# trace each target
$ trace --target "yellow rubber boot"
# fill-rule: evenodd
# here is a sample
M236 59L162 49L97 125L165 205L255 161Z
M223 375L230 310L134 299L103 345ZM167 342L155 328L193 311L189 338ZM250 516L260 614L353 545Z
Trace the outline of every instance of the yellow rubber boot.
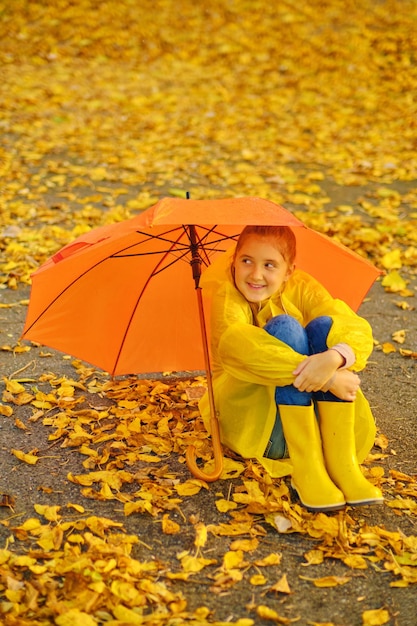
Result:
M323 402L317 402L320 421L320 428L323 445L324 456L327 470L334 483L341 489L348 505L362 505L382 503L383 499L381 490L368 481L362 473L356 454L354 429L355 413L354 403L348 402Z
M344 507L346 503L343 493L333 483L328 474L325 466L319 429L313 405L308 406L280 405L278 407L291 462L293 466L292 485L297 492L302 504L310 511L329 511L338 510Z

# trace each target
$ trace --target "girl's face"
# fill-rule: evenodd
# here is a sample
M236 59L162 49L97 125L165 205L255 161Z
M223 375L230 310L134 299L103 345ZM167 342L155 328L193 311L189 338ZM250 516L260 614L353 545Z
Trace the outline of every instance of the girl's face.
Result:
M234 259L235 283L237 288L247 301L254 303L260 303L270 297L279 290L292 273L294 267L289 267L281 254L277 249L272 238L251 234L246 237Z

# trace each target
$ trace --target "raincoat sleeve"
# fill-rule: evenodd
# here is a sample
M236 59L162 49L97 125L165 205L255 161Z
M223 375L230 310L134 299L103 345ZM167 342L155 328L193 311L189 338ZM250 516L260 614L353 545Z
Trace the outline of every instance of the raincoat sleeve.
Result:
M217 291L213 299L211 313L212 344L215 355L214 359L222 370L242 381L264 385L291 384L295 378L291 372L306 358L270 335L263 329L253 325L251 311L248 304L231 283L225 282Z
M331 316L333 323L327 339L328 349L340 343L347 344L352 350L356 360L349 369L359 371L365 367L367 360L373 349L373 339L371 326L366 320L358 315L342 300L334 299L318 281L303 271L298 271L289 285L288 293L284 290L284 295L293 303L297 304L302 314L305 325L317 317L324 315Z

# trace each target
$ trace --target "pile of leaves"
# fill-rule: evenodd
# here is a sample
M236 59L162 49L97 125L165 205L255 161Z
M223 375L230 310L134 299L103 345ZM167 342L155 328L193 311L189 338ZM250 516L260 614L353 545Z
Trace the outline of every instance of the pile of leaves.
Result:
M291 593L286 572L281 570L282 553L261 546L270 529L280 533L297 533L315 540L304 554L305 568L323 563L325 559L339 560L348 568L345 575L317 577L306 572L301 578L320 588L346 585L358 571L370 568L391 573L391 586L402 587L417 583L417 537L360 522L345 511L332 515L308 513L297 503L284 480L274 482L257 463L227 455L221 480L211 492L207 483L191 477L183 464L187 445L194 444L209 471L212 453L198 411L197 400L204 389L204 379L154 380L131 378L114 381L75 361L76 379L44 375L36 386L6 378L0 413L11 420L17 407L27 404L33 410L28 424L40 421L51 430L48 440L64 450L76 450L84 459L81 474L68 473L67 479L80 487L80 494L89 501L113 501L118 520L139 515L152 518L165 535L184 537L191 532L189 549L180 543L176 555L177 567L154 554L145 536L127 534L123 521L90 515L87 504L68 503L64 506L35 504L33 516L16 526L13 515L3 522L10 530L10 543L0 551L0 587L4 596L0 608L5 625L46 624L52 619L60 626L79 624L145 624L212 623L209 609L204 606L188 611L186 596L177 587L179 581L209 586L211 593L221 595L243 582L262 592L266 603L246 607L255 613L234 623L244 626L256 623L256 615L283 624L293 621L268 607L268 596ZM367 469L368 478L383 487L388 505L399 514L417 515L415 478L393 470L385 477L383 468L377 465ZM188 501L202 490L210 493L218 518L214 523L204 523L197 513L184 515ZM13 449L12 453L22 462L34 466L45 458L39 450ZM228 540L221 560L210 557L211 545L223 539ZM371 457L374 463L385 456L386 441L380 437L381 453ZM380 610L380 620L368 623L383 624L389 619L387 610ZM23 423L16 419L16 427L27 428Z

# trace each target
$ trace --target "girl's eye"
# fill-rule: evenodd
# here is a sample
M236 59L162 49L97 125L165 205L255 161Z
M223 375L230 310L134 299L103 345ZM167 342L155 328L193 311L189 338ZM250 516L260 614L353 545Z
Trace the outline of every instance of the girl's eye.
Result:
M274 263L266 263L265 266L266 268L271 269L275 269L276 267Z

